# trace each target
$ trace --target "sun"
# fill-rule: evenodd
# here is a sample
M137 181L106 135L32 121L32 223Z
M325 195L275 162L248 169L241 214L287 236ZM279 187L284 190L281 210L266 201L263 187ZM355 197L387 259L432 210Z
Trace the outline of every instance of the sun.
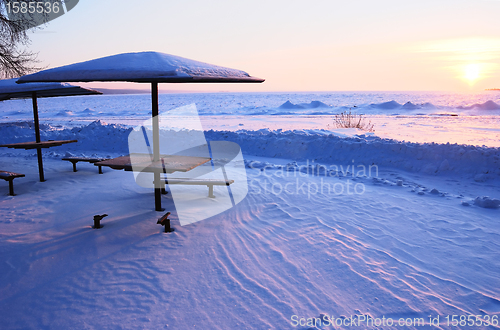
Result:
M480 68L478 64L469 64L464 67L464 79L468 81L471 85L472 84L477 80L480 78Z

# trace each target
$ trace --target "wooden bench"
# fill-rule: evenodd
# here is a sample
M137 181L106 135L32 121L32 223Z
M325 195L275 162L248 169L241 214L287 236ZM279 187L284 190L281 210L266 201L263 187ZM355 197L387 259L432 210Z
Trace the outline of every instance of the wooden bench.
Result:
M179 178L162 178L162 183L168 184L170 185L174 184L191 185L206 185L209 189L208 197L215 198L215 196L213 193L213 188L215 185L222 186L228 186L234 182L234 180L230 180L206 179L201 179Z
M81 157L64 157L66 158L62 158L62 160L69 161L72 163L73 167L73 172L77 172L76 165L77 162L86 162L94 164L95 163L107 160L109 160L105 158L101 158ZM96 165L99 169L99 174L103 174L101 166Z
M9 194L12 196L14 196L13 181L15 178L21 177L25 177L25 175L23 174L16 173L5 171L0 171L0 178L5 180L9 182Z
M100 222L103 218L108 216L107 214L103 214L101 215L96 215L93 217L94 223L94 224L93 228L96 229L102 228L101 224Z
M170 219L168 219L168 216L172 213L168 212L165 215L158 219L157 224L164 226L164 232L166 233L175 231L174 230L174 228L171 228L170 223Z

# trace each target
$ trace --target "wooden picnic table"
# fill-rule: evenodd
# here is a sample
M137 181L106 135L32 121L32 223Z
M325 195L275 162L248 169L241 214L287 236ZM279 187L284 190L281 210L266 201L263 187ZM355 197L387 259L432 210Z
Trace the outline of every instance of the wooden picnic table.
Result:
M76 140L58 140L40 141L40 135L38 127L38 119L36 115L35 117L36 137L36 141L30 142L23 142L10 144L6 144L0 145L0 147L4 147L16 149L23 149L27 150L36 149L37 153L39 173L39 177L41 182L45 182L44 176L42 156L42 148L48 148L58 146L65 144L79 142Z
M161 211L165 210L161 206L161 188L160 173L186 172L194 168L210 161L211 159L207 157L201 157L174 155L165 155L159 154L159 161L153 161L153 155L147 154L132 153L132 154L94 163L95 166L106 166L118 170L133 171L150 172L155 174L154 184L155 188L155 211Z
M130 154L128 155L119 157L94 163L95 166L106 166L118 170L133 171L134 167L139 168L144 172L150 172L171 173L179 171L185 172L190 170L211 160L210 158L204 157L199 157L175 155L160 155L160 161L153 162L150 154ZM135 161L132 165L131 157Z
M26 149L24 150L43 148L48 148L58 146L69 143L74 143L78 141L76 140L48 140L50 141L32 142L23 142L10 144L6 144L0 145L0 147L4 147L18 149Z

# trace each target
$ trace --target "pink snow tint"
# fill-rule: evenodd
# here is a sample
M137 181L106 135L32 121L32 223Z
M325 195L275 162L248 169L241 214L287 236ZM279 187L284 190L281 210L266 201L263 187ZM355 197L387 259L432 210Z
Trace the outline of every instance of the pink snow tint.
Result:
M460 186L446 178L413 176L401 171L386 171L378 181L357 178L317 175L295 177L278 176L279 166L272 163L278 159L265 159L270 169L265 177L260 169L248 169L250 191L248 197L234 208L216 217L187 226L179 226L170 196L163 197L164 206L173 212L172 223L177 231L165 234L155 220L162 214L153 211L152 192L137 185L131 173L106 169L100 176L92 165L82 164L75 174L65 162L50 158L45 161L47 182L37 182L36 163L21 157L0 157L0 167L25 168L26 180L16 183L17 196L0 195L0 265L0 324L3 329L53 328L178 329L244 329L289 328L292 315L315 318L321 313L337 317L364 314L374 317L426 317L430 315L499 313L498 276L498 211L474 207L463 208L454 195L415 195L410 188L435 186L438 191L473 190L464 180ZM337 183L345 184L348 179L364 182L367 191L361 195L315 193L307 194L307 184ZM100 230L91 229L93 215L107 213ZM277 194L265 190L287 184L289 193ZM296 190L296 178L306 191Z
M159 95L163 107L200 102L207 141L234 141L242 147L249 189L247 197L235 207L215 217L187 226L181 226L170 194L162 196L162 203L170 213L175 232L166 234L156 220L165 213L153 211L153 190L137 186L132 173L105 168L101 176L92 164L78 164L78 172L72 172L71 164L59 160L65 156L115 157L128 153L127 138L132 126L150 116L150 98L146 95L81 97L40 100L42 139L78 139L78 143L43 152L47 182L38 182L36 152L4 149L0 155L0 168L27 174L14 182L16 196L8 196L8 184L0 179L0 329L290 329L293 315L305 318L324 316L348 317L362 314L380 318L424 318L451 315L500 315L500 240L499 211L500 163L497 110L456 108L498 99L490 94L458 99L455 94L438 98L415 96L356 95L347 93L338 101L326 95L221 94ZM34 140L30 102L17 100L1 103L6 116L0 125L0 144ZM332 113L347 110L352 103L360 103L355 112L375 111L369 118L376 123L376 134L328 127ZM184 140L193 133L172 123L163 123L161 133L171 132L173 140ZM92 229L94 215L108 214L101 229ZM376 174L357 174L357 166L378 166ZM278 109L286 101L303 108ZM393 105L371 107L394 99ZM219 198L207 200L217 206ZM321 100L328 108L311 100Z

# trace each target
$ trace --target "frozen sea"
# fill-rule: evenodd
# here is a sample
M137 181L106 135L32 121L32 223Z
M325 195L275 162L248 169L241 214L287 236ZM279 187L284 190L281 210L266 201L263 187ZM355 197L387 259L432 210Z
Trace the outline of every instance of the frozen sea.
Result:
M332 92L256 93L211 93L159 94L160 111L174 111L179 107L190 104L195 104L205 129L228 130L248 129L253 130L268 128L272 130L317 129L329 130L335 128L332 116L343 111L351 111L358 114L363 114L374 124L376 135L403 141L469 144L474 145L500 146L500 91L486 91L482 93L468 94L432 92ZM135 125L149 118L151 105L149 93L136 95L109 95L39 99L40 119L55 125L72 126L91 122L98 119L108 123L117 123ZM14 100L0 103L3 122L32 120L31 100ZM162 123L167 126L175 126L176 122Z

